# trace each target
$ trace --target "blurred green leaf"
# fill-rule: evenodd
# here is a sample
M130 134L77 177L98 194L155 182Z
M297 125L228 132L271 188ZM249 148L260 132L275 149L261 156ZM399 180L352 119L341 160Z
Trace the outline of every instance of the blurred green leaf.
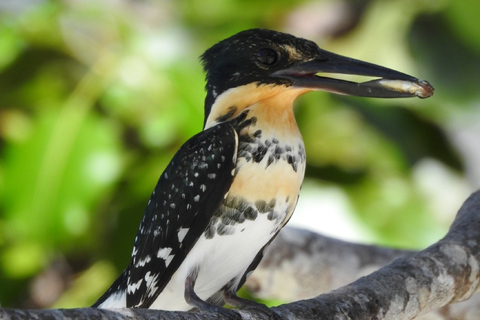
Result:
M0 255L1 268L5 276L13 278L23 278L31 276L41 270L47 262L45 255L44 249L41 244L29 241L23 241L16 244L6 247Z
M22 48L25 44L18 36L15 32L14 26L9 23L8 24L0 25L0 70L9 65L18 55L21 52Z
M445 11L446 17L453 31L464 44L475 50L477 54L480 54L480 37L478 36L479 28L477 21L478 17L478 1L474 0L465 0L461 1L451 1Z
M94 204L101 200L101 195L118 177L121 167L116 129L112 124L89 115L78 132L72 132L75 136L69 137L70 132L58 132L57 128L58 114L46 114L40 120L37 127L33 131L29 140L6 149L4 165L6 173L5 184L9 186L2 198L7 218L15 236L15 241L22 239L33 241L46 247L54 244L67 248L71 246L69 239L75 238L80 235L85 236L90 227L92 210ZM22 175L24 179L17 179Z
M109 263L105 261L99 261L91 266L76 278L74 283L56 303L52 308L70 308L87 307L93 304L92 297L100 297L103 293L105 287L110 285L115 280L114 275L116 272L115 268Z

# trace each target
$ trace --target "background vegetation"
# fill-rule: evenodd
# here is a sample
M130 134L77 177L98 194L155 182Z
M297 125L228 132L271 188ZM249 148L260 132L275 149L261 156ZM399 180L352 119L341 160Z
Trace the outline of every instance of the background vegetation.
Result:
M436 88L435 97L428 99L377 100L335 96L325 93L313 93L301 98L296 109L298 122L305 139L308 158L306 193L318 197L341 199L342 204L367 233L369 241L381 244L417 248L424 247L444 234L456 210L471 190L479 186L480 30L477 17L478 1L430 0L272 1L163 1L133 1L124 0L92 1L2 0L0 7L0 304L5 307L82 307L93 303L128 263L133 240L146 203L161 172L181 144L201 129L203 116L204 78L198 57L208 46L246 28L261 27L289 32L315 41L325 49L390 67L429 80ZM328 220L333 213L312 208L311 219Z

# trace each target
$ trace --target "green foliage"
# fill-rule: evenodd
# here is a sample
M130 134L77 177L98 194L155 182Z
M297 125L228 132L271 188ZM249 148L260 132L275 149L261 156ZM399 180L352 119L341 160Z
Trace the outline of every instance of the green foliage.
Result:
M53 269L56 261L68 261L68 267L51 286L61 284L55 307L87 306L101 294L128 263L133 240L148 198L162 171L177 149L190 137L201 130L203 121L204 78L198 57L208 46L247 27L261 27L284 30L288 20L291 31L301 22L292 18L292 14L313 5L307 1L278 1L269 3L257 1L125 1L45 1L0 13L0 305L8 307L48 307L35 299L34 285ZM308 156L308 177L343 189L350 200L357 219L363 221L378 243L421 248L439 238L448 226L435 214L415 178L415 167L424 159L434 159L461 176L462 164L445 134L445 127L453 117L469 112L479 99L478 76L479 52L478 29L472 16L475 11L474 1L398 1L351 1L358 10L350 28L321 39L312 38L328 50L381 64L428 79L437 87L436 96L424 101L409 99L392 101L335 97L324 93L312 93L300 99L296 116L305 139ZM322 8L329 10L334 2L321 1ZM313 19L309 23L314 27L320 22ZM456 55L463 58L452 63Z

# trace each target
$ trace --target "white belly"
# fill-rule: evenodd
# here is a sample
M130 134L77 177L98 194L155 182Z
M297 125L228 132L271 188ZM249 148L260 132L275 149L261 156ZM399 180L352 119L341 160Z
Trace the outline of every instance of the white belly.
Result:
M242 275L261 248L270 240L271 236L270 232L265 232L265 229L273 229L273 223L266 218L266 216L263 216L254 221L248 221L237 227L234 234L226 236L219 236L212 239L208 239L202 236L187 256L185 260L174 275L168 284L151 307L155 309L172 310L188 310L193 308L187 304L183 298L185 287L185 280L194 267L199 267L199 272L195 287L195 291L199 297L205 300L220 290L226 284L233 279ZM241 227L244 231L240 232Z

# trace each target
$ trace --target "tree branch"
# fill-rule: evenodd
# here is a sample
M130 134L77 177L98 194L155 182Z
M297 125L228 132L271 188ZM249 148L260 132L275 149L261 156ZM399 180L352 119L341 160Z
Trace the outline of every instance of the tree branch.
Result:
M266 251L263 260L255 271L249 278L245 285L256 297L264 299L275 299L287 302L314 297L322 293L341 287L385 266L398 258L412 256L416 251L406 250L400 250L377 246L352 243L324 236L315 232L289 227L285 227Z
M307 300L297 301L271 309L281 317L291 319L393 319L397 320L410 319L434 309L456 302L466 300L479 290L480 242L480 192L476 192L468 198L460 210L448 233L443 239L426 249L417 253L397 251L386 249L374 249L373 264L362 257L361 250L369 251L368 246L356 246L346 250L344 254L352 254L355 258L351 260L365 269L383 259L391 259L397 255L403 256L377 271L337 290ZM66 317L80 319L221 319L222 315L202 313L171 312L141 309L127 309L107 310L86 308L80 309L46 310L24 310L0 309L0 318L13 319L25 319L34 317L38 319L62 319ZM308 240L306 247L298 252L298 247L305 241L291 235L298 235L297 230L278 238L286 243L293 243L294 249L291 255L273 251L268 256L261 269L276 260L287 261L296 255L304 255L303 260L310 256L317 257L317 249L324 249ZM238 316L244 319L266 319L267 315L245 310L237 310ZM313 236L307 233L306 240ZM322 270L320 265L317 275ZM340 247L342 242L336 242ZM349 269L346 265L344 272Z

